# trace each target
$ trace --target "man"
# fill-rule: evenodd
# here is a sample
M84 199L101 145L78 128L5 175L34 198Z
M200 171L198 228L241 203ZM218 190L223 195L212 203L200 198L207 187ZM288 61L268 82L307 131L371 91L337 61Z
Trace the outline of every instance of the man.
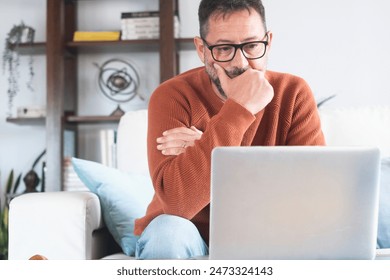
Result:
M324 140L314 99L311 90L303 80L291 75L267 71L266 67L273 36L271 32L267 31L263 5L260 0L202 0L199 7L200 36L194 39L197 52L205 66L188 71L162 84L154 91L149 103L148 130L148 155L150 171L155 190L155 195L148 208L145 216L136 221L135 234L140 236L137 245L136 258L187 258L208 253L209 212L210 194L210 169L212 148L219 146L293 145L324 145Z

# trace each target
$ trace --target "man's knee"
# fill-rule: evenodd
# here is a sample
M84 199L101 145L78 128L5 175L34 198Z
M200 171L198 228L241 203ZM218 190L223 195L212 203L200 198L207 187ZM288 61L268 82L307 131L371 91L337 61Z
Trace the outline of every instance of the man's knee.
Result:
M189 220L176 216L163 214L155 218L145 229L137 243L136 257L142 259L146 258L161 259L188 258L197 255L203 255L207 254L207 247L194 224Z

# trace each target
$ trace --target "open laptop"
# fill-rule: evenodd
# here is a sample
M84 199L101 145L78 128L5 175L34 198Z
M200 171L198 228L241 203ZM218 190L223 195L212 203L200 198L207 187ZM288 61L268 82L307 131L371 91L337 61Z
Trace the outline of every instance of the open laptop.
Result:
M285 146L281 147L223 147L215 148L212 154L210 230L209 259L296 259L300 260L311 259L374 259L376 250L379 186L380 154L378 148L364 147L340 147Z

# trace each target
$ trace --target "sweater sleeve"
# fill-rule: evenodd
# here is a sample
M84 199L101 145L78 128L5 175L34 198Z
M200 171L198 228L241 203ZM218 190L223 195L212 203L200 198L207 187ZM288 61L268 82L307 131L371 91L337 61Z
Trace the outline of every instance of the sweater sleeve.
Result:
M289 130L287 140L287 145L325 145L325 141L321 126L320 118L313 94L310 88L306 83L307 82L302 81L302 86L297 94L294 102L292 102L293 106L294 106L290 129Z
M156 147L156 140L165 130L181 126L189 127L191 123L191 115L190 108L180 96L176 99L166 92L155 92L150 100L148 112L148 159L150 172L155 190L155 194L160 202L164 213L180 216L190 220L199 212L210 203L210 185L211 153L213 148L217 146L239 146L246 131L255 120L254 116L240 105L231 100L226 101L219 112L211 118L200 140L196 141L194 146L186 148L185 152L177 156L165 156Z

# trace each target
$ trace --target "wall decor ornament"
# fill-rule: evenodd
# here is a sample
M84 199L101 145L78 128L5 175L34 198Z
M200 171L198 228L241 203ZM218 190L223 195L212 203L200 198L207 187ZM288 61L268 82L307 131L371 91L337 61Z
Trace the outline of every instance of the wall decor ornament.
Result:
M111 59L104 62L100 67L96 62L95 65L99 68L98 79L98 84L100 89L104 96L118 104L117 109L113 111L111 115L118 115L120 116L124 114L124 112L120 107L120 103L128 102L138 95L141 100L144 100L144 97L137 92L140 82L139 76L137 71L133 65L127 61L120 59Z
M20 63L20 55L18 51L18 48L21 43L33 43L34 39L35 31L32 27L28 26L21 22L21 24L13 26L7 35L5 41L5 46L2 57L3 59L2 68L3 66L3 73L8 70L8 81L9 87L7 91L8 99L8 111L7 115L11 117L13 105L13 101L20 89L19 86L18 81L20 77L19 69ZM31 91L33 91L32 82L34 74L33 65L33 57L34 56L30 55L28 64L29 68L29 80L27 83L27 88Z
M26 174L23 178L26 188L25 193L33 192L37 192L36 186L37 187L38 186L41 181L41 180L38 175L35 171L34 169L38 163L45 154L46 153L46 149L44 150L43 150L35 160L31 168ZM42 186L41 188L43 192L44 190L44 179L42 182Z

